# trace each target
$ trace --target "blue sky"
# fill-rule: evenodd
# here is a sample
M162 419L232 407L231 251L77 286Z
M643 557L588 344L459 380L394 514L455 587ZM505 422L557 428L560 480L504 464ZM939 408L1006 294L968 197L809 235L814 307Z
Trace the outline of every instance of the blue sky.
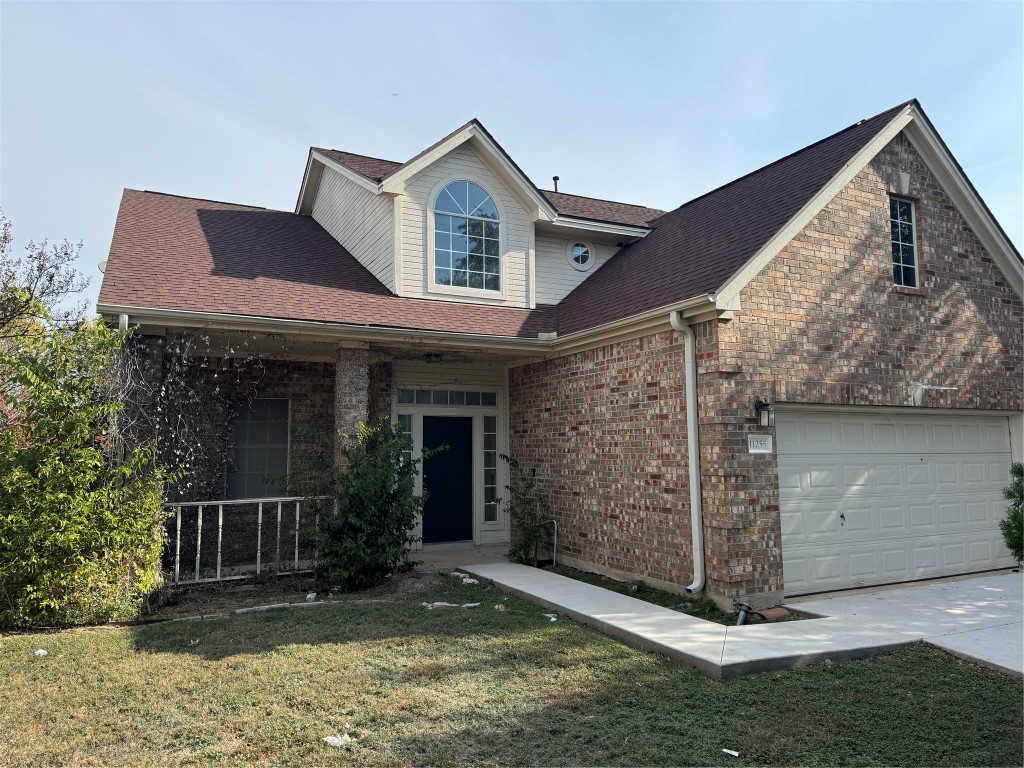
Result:
M0 203L15 227L16 248L33 238L84 240L80 269L93 279L86 297L94 303L122 189L130 187L293 210L309 145L325 146L403 161L472 117L478 117L532 179L546 189L556 173L563 191L669 209L859 120L916 96L1018 249L1024 241L1024 59L1022 2L721 3L63 3L0 2Z

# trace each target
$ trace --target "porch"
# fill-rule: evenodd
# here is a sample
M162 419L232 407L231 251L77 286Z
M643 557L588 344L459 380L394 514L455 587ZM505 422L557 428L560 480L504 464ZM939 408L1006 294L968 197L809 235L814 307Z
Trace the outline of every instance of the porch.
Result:
M177 338L185 338L164 328L164 336L143 336L154 392L196 392L189 408L156 396L148 405L153 411L178 411L164 418L191 425L186 437L202 453L187 481L175 487L169 501L168 550L165 563L177 583L306 571L314 556L307 529L323 510L304 509L301 499L286 494L283 478L295 475L313 456L326 467L346 465L345 450L354 444L358 424L387 414L413 442L411 457L445 445L446 449L423 460L414 488L418 494L428 493L424 511L414 528L418 558L442 566L502 560L509 540L509 520L498 500L510 478L501 455L509 452L508 369L529 360L524 354L499 353L479 348L436 348L411 337L405 345L283 339L279 337L211 335L191 347L188 382L171 361ZM470 550L483 557L463 558Z

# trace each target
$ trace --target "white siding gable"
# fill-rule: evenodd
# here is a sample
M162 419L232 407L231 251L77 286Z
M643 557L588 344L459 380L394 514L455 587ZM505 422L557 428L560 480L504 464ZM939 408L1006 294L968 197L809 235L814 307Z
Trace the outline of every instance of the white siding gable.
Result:
M532 254L533 228L532 219L523 204L491 170L470 146L463 144L459 148L422 171L406 183L405 193L397 198L401 217L400 238L400 294L405 296L530 308L532 302L530 291L530 263ZM433 244L432 201L445 185L458 179L476 183L488 193L499 209L502 271L502 292L431 287L430 280Z
M392 198L386 195L377 196L346 178L333 169L324 167L311 216L379 280L391 291L395 291L394 276L394 204Z
M569 293L591 275L620 249L611 243L595 242L594 238L584 233L569 238L538 233L536 237L536 304L557 304ZM590 247L594 262L588 270L580 270L575 268L569 263L568 252L575 243L584 243Z

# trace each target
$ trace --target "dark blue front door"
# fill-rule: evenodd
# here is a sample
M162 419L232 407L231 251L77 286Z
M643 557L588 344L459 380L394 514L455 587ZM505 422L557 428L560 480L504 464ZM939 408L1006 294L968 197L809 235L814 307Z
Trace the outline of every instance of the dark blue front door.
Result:
M423 465L424 486L429 491L423 514L423 543L469 540L473 538L472 421L472 417L445 417L423 416L423 445L429 449L447 445L447 449L426 460Z

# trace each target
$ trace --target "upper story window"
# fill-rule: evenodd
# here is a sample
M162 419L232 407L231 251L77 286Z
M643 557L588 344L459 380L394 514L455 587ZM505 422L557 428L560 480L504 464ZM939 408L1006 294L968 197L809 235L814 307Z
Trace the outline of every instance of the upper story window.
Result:
M918 264L917 260L913 201L890 197L891 243L894 281L895 285L914 288L918 288Z
M592 248L587 243L577 242L572 244L567 254L570 265L576 270L583 271L590 269L594 262L594 256Z
M500 291L499 213L489 194L473 182L457 181L446 186L437 197L434 210L435 233L434 248L434 281L437 285Z

